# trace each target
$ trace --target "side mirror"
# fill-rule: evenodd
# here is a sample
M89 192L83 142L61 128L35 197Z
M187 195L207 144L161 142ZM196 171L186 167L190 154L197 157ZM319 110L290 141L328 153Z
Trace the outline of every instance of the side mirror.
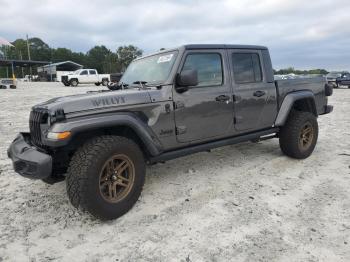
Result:
M183 71L177 75L176 82L176 90L181 93L186 91L188 90L190 86L194 86L198 85L198 75L197 70L185 70Z

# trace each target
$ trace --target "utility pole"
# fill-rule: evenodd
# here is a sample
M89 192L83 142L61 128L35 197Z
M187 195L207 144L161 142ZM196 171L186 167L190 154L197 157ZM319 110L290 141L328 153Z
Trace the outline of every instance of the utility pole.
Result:
M6 61L8 59L7 55L8 51L7 53L7 47L5 44L4 53L4 57ZM6 78L9 78L8 67L6 64Z
M24 77L24 71L23 66L21 66L22 76L23 79ZM23 60L22 52L20 49L20 59Z
M31 60L30 49L29 44L28 33L26 36L27 41L27 45L28 57L29 62ZM32 68L30 64L30 77L32 80Z

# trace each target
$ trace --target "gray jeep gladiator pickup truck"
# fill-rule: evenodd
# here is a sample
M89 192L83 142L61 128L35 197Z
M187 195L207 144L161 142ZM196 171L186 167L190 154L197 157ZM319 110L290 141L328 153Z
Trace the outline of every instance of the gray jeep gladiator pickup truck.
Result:
M8 149L8 156L12 159L15 172L25 177L42 180L48 183L54 183L65 179L68 197L73 205L89 212L100 219L114 219L126 213L135 203L139 197L144 183L146 164L152 164L219 147L245 141L256 141L279 137L280 147L283 153L292 158L303 159L307 157L313 152L318 136L317 116L331 112L333 107L327 104L328 96L332 95L332 86L327 84L325 78L302 79L274 81L273 71L268 49L261 46L233 45L186 45L178 48L163 51L134 60L129 66L120 81L118 90L89 92L85 94L56 98L33 107L29 119L30 133L20 133Z

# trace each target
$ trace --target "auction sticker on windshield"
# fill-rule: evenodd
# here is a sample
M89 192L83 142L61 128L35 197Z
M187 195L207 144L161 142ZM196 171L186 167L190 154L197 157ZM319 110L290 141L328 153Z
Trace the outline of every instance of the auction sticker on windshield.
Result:
M162 63L171 61L171 60L173 56L173 54L167 54L169 55L160 56L158 59L157 63Z

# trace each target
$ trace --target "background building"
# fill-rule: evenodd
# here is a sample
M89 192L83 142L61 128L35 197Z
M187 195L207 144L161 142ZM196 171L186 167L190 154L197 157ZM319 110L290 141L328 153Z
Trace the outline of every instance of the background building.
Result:
M41 81L61 81L61 76L65 74L70 73L83 68L83 65L70 61L62 61L64 62L53 63L42 66L37 68L37 70L39 77Z

